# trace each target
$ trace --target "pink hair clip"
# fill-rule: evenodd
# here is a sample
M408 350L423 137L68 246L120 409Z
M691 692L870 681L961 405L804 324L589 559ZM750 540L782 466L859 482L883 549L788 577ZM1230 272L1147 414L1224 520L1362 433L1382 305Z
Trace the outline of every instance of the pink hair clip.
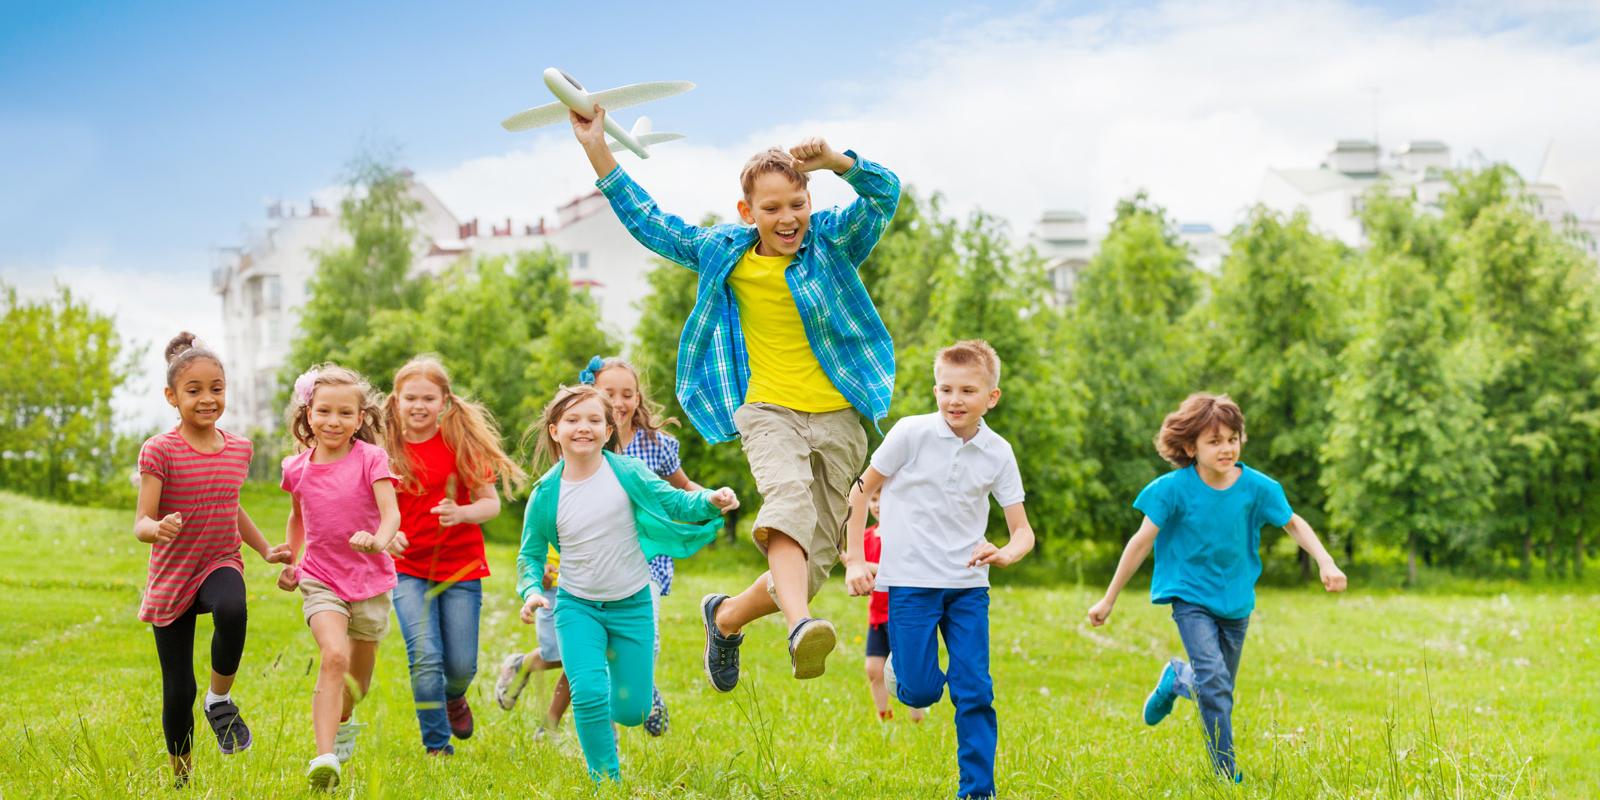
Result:
M301 374L296 380L294 384L293 394L298 406L309 405L313 395L318 375L317 369L313 367Z

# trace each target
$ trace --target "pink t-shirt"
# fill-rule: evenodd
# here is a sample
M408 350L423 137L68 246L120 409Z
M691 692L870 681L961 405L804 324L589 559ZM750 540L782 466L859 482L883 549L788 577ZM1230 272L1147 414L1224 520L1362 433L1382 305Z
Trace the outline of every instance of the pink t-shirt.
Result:
M211 455L194 450L175 428L146 440L139 456L139 472L152 475L163 482L157 518L176 512L182 513L182 527L174 541L151 545L147 582L139 612L139 620L159 626L169 625L190 608L202 582L217 568L231 568L243 573L238 526L240 488L247 476L253 448L250 441L218 429L225 441L222 450Z
M350 452L336 462L321 464L311 462L312 449L284 459L282 488L298 498L306 537L305 553L299 567L299 575L321 581L345 602L355 602L376 596L393 589L397 583L393 560L387 553L363 553L350 548L349 538L358 531L377 533L381 520L372 485L381 480L394 480L384 448L353 439Z

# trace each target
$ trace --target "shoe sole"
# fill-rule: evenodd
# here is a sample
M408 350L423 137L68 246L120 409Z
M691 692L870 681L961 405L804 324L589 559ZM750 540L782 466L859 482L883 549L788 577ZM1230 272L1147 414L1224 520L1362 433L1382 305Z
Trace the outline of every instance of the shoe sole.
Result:
M835 648L837 640L835 628L825 620L814 620L802 631L791 652L793 668L793 676L797 679L809 679L818 677L825 673L826 665L826 658Z
M712 649L712 637L714 622L714 616L708 616L707 605L713 598L722 597L726 600L726 596L714 593L703 596L700 605L705 636L705 645L703 649L703 669L708 681L715 690L724 693L731 692L737 685L737 675L733 684L725 688L718 686L711 669L710 660Z
M504 710L509 711L513 710L531 675L531 671L524 671L520 669L520 659L517 654L513 654L503 659L496 685L496 702ZM517 674L513 674L509 681L505 677L506 673L512 669L513 662L518 664Z
M307 776L312 788L325 791L335 788L339 782L339 773L334 767L327 765L320 765L311 769Z

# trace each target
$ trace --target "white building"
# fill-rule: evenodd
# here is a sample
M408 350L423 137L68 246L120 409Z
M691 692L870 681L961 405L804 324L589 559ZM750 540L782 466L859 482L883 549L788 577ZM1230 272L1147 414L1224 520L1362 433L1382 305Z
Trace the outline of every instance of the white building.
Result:
M1361 140L1341 140L1316 169L1269 168L1260 189L1259 202L1284 214L1306 209L1314 228L1357 248L1367 243L1359 217L1366 193L1381 181L1387 181L1397 196L1414 192L1422 208L1437 210L1444 195L1451 189L1446 173L1454 167L1449 148L1442 142L1427 140L1410 142L1384 159L1377 143ZM1592 256L1600 255L1596 242L1600 229L1600 214L1587 210L1576 212L1568 203L1560 186L1543 176L1526 187L1536 214L1558 228L1588 234L1587 240L1580 242Z
M1055 306L1069 305L1073 302L1077 278L1099 250L1100 239L1090 233L1085 215L1074 210L1046 210L1030 232L1028 243L1044 261L1044 267L1052 288L1048 301ZM1177 232L1179 241L1188 248L1193 262L1197 268L1214 275L1220 272L1221 264L1228 251L1227 239L1208 223L1180 223Z
M230 387L230 415L243 428L275 429L281 422L283 411L274 404L278 378L299 325L299 312L306 302L308 283L317 266L316 252L349 245L349 237L340 224L337 213L312 203L307 214L278 203L268 209L266 225L248 233L243 245L214 250L213 288L222 298L224 331L230 371L235 377ZM412 222L418 233L413 264L418 272L436 273L464 258L513 254L550 247L567 255L572 284L587 288L598 302L604 325L624 341L638 319L637 303L649 290L643 275L654 265L653 255L632 239L598 191L575 199L557 210L556 225L548 226L545 220L519 224L508 218L484 232L478 219L461 222L425 185L412 181L409 192L422 207Z

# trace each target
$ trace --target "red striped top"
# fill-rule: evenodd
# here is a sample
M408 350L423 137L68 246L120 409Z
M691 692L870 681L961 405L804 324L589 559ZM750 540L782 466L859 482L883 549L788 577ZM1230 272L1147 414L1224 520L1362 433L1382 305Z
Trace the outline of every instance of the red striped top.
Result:
M222 451L210 455L196 450L175 429L152 437L143 444L139 459L139 470L163 481L157 518L176 512L182 514L182 527L173 542L153 544L148 567L148 576L139 614L139 620L159 626L167 626L188 610L205 578L218 568L227 567L243 572L237 521L240 488L246 478L254 447L249 440L219 430L225 442Z

